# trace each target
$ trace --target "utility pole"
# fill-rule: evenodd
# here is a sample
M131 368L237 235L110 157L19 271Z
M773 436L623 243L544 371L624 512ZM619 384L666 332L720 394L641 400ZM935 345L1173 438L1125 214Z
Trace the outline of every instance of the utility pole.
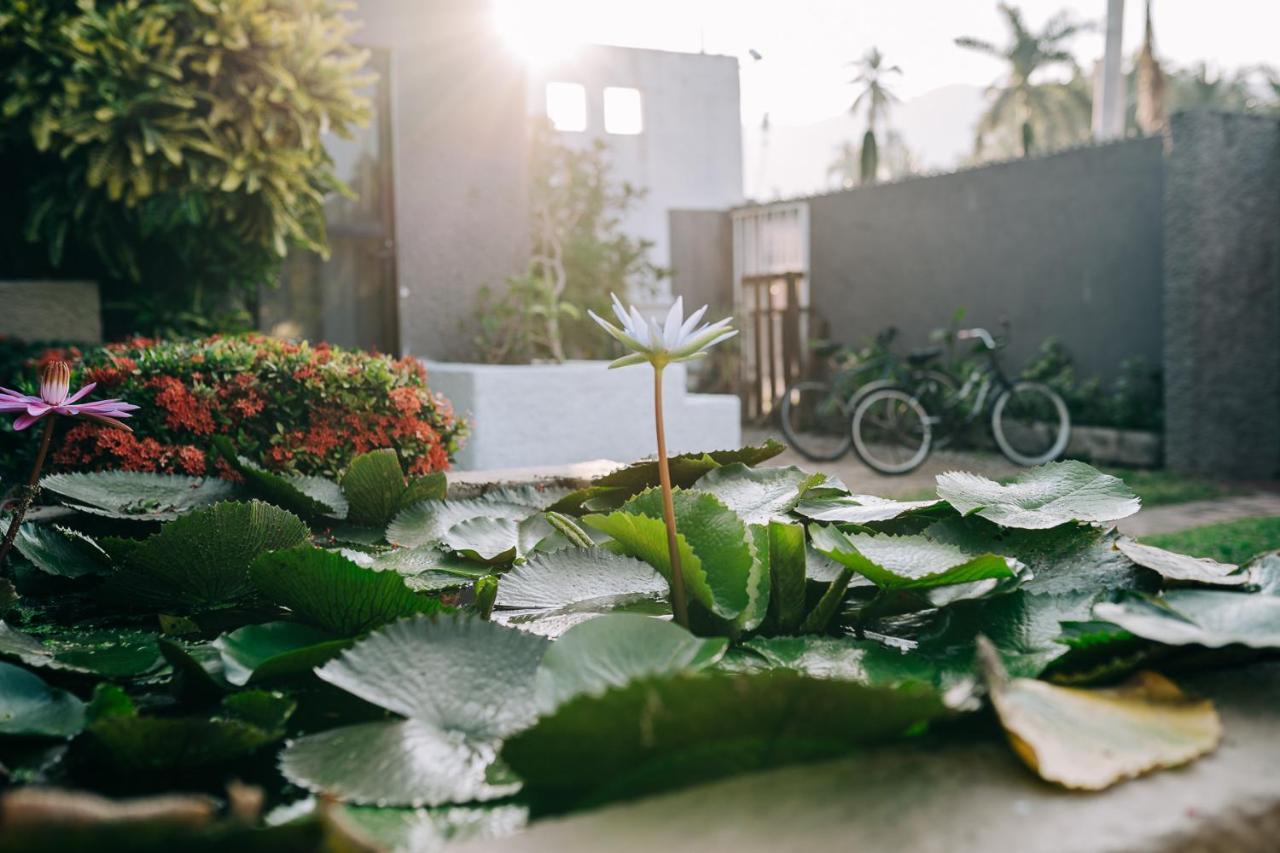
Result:
M1094 141L1103 141L1122 137L1124 133L1125 117L1125 92L1122 68L1124 0L1108 0L1105 39L1105 51L1095 84L1092 123Z

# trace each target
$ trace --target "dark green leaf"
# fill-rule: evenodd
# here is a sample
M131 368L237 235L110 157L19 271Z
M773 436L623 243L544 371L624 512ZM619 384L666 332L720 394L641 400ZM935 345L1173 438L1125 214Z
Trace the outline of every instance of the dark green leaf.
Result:
M250 573L254 585L268 601L287 607L302 620L324 629L341 638L354 637L402 616L440 611L443 607L436 599L411 591L398 573L362 567L339 554L309 546L302 546L263 555L253 565Z
M0 735L35 736L62 738L75 736L85 726L85 706L80 700L66 691L50 687L36 675L18 666L0 662Z
M226 480L134 472L107 472L54 474L41 479L41 488L58 495L69 506L83 512L117 519L155 522L172 520L191 510L229 499L236 494L236 486Z
M218 638L214 644L221 654L226 679L229 683L238 686L308 673L314 668L326 662L349 645L349 640L334 637L325 631L294 622L273 622L257 625L249 625Z

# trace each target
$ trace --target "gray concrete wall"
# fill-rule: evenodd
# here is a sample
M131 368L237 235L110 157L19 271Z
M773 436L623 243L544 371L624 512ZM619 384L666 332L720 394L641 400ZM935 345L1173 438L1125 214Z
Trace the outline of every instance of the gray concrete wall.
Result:
M1166 182L1165 299L1166 463L1177 470L1251 479L1280 479L1280 119L1196 111L1173 116Z
M671 287L674 294L684 296L687 311L705 304L712 306L711 314L720 316L733 311L732 222L728 212L708 210L672 210L669 214L669 234L672 272Z
M527 128L524 72L513 55L495 38L487 3L471 0L361 0L353 16L365 24L355 38L359 43L391 49L396 249L401 349L407 353L437 359L467 360L473 352L475 298L482 285L500 285L506 276L524 269L528 258Z
M955 309L967 308L965 323L995 329L1003 317L1013 325L1008 364L1019 369L1048 335L1059 336L1071 350L1083 375L1113 376L1122 358L1138 355L1157 365L1161 358L1162 193L1163 173L1161 140L1149 139L1091 147L1038 158L819 196L810 200L812 303L818 317L829 322L833 338L851 343L870 337L887 324L898 326L903 346L925 345L931 328L945 326Z
M0 336L35 342L60 341L83 343L101 343L103 334L99 290L96 282L51 280L47 281L0 281Z

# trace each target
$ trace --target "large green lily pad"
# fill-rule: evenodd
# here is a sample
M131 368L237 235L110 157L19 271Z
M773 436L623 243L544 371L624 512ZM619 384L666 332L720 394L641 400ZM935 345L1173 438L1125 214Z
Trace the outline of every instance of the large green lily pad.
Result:
M416 617L388 625L359 642L316 672L323 680L406 719L349 726L300 738L281 754L281 770L293 783L355 803L415 807L492 799L513 793L520 785L494 761L498 742L533 719L535 674L548 645L545 639L477 619Z
M1141 502L1120 479L1102 473L1082 462L1070 460L1038 466L1003 485L985 477L966 472L949 472L937 476L938 494L963 514L976 514L1002 526L1035 529L1049 528L1069 522L1113 522L1138 512Z
M1225 586L1236 586L1250 583L1249 574L1240 570L1239 566L1219 562L1205 558L1199 558L1173 552L1126 538L1121 538L1115 542L1116 549L1138 565L1156 572L1166 580Z
M154 633L124 628L95 628L60 631L45 637L38 637L18 630L0 620L0 656L17 659L30 666L88 674L108 678L135 678L155 673L164 664Z
M833 526L815 526L809 529L815 549L867 578L884 590L927 589L943 586L1014 578L1017 574L1006 558L993 554L972 554L952 545L922 536L848 535Z
M1115 602L1101 602L1092 609L1096 619L1112 623L1139 637L1173 646L1196 645L1214 648L1236 645L1259 649L1280 649L1280 595L1219 590L1187 588L1170 590L1159 597L1136 592L1124 594Z
M732 620L744 612L752 601L752 571L755 555L743 521L712 494L677 489L673 496L679 540L682 574L689 597L719 617ZM584 517L583 522L612 536L626 554L645 560L669 580L671 568L660 490L652 489L635 497L619 512Z
M110 572L109 557L94 540L79 531L56 524L34 524L28 523L21 526L14 544L18 551L29 561L43 572L59 577L74 579Z
M442 611L443 606L436 598L409 590L403 577L395 572L362 567L341 554L305 545L262 555L250 569L253 584L265 599L288 608L300 619L327 631L339 638L355 637L383 624L404 616Z
M740 462L713 469L695 483L696 490L713 494L748 524L766 524L771 521L788 521L790 511L794 509L808 490L827 481L826 475L808 473L796 467L751 468Z
M295 622L278 621L242 627L218 638L213 644L220 652L226 680L232 685L241 686L300 675L326 662L350 645L350 641L313 627Z
M254 590L249 578L249 566L258 556L274 550L296 546L308 540L309 532L305 524L293 514L267 503L252 501L244 503L226 502L192 512L166 525L159 533L130 547L112 583L118 596L135 605L197 610L223 607L249 597Z
M727 638L699 638L675 624L644 615L619 613L600 616L571 628L548 649L537 675L537 701L539 709L545 713L579 694L601 695L609 689L623 687L636 679L695 671L706 668L720 659L728 647Z
M0 662L0 735L21 736L35 736L61 738L72 737L81 731L85 722L85 704L67 691L51 687L33 673L19 666Z
M233 498L238 490L235 484L220 479L118 471L106 472L57 474L44 477L41 481L42 490L55 494L69 507L87 513L116 519L154 522L169 521L195 509Z
M599 695L579 695L507 741L500 755L525 782L525 793L545 809L580 807L694 784L730 774L834 756L872 741L900 737L947 712L938 693L924 687L878 688L843 680L813 678L790 671L747 674L697 674L643 679Z

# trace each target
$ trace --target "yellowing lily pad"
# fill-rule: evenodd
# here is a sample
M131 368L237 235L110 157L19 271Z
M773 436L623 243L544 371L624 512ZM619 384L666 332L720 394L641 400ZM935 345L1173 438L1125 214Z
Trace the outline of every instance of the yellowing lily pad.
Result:
M1120 686L1092 689L1061 687L1040 680L1021 678L1007 680L995 658L994 648L984 640L979 645L994 707L1015 751L1026 764L1044 779L1072 789L1095 791L1152 771L1185 764L1214 749L1222 737L1222 724L1211 701L1187 696L1170 680L1154 672L1141 672Z

